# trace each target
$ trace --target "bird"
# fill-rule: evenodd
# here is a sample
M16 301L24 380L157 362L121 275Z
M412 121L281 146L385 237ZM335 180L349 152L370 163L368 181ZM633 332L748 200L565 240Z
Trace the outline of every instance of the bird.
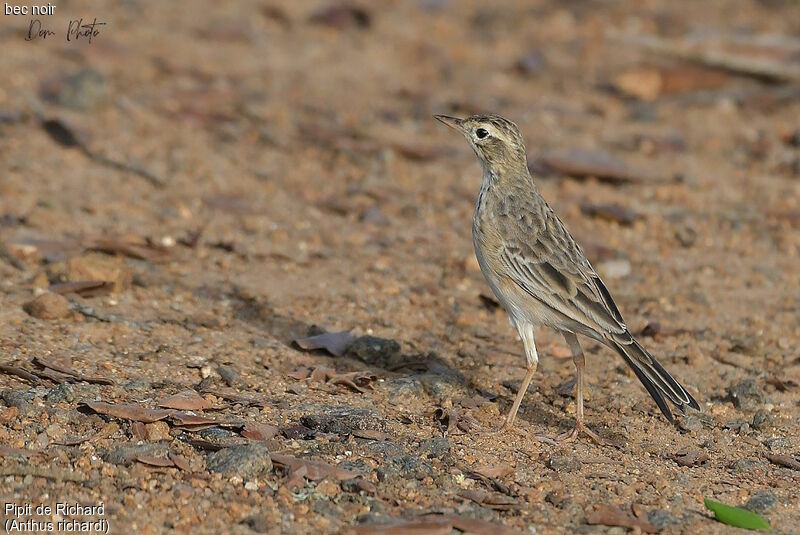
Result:
M633 371L668 420L675 423L668 401L685 415L687 406L699 410L696 400L633 336L606 286L562 221L542 196L528 167L526 150L521 132L515 123L498 115L474 115L463 119L444 115L434 115L435 119L463 134L476 155L482 169L482 179L472 219L472 234L475 253L483 275L497 299L507 312L523 343L526 359L526 373L509 412L498 431L511 430L527 389L535 374L539 360L535 342L535 331L541 327L550 327L561 333L570 349L576 373L576 420L573 428L555 437L558 442L573 441L583 432L598 443L606 442L585 425L583 401L585 357L578 336L588 337L613 349Z

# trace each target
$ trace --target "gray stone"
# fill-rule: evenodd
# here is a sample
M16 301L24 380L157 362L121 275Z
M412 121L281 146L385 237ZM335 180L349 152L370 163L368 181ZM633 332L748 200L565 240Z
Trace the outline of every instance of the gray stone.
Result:
M368 364L377 365L385 368L387 364L400 355L401 347L399 343L394 340L381 338L367 335L358 338L347 348L346 355L363 361Z
M384 384L389 401L396 404L406 402L410 400L417 400L426 395L424 386L417 377L403 377L397 379L387 380Z
M34 399L35 395L33 391L20 390L4 390L0 396L7 407L16 407L19 411L20 416L29 416L39 411L31 402Z
M62 383L51 389L45 396L46 399L52 403L66 402L71 404L75 399L75 394L74 387L69 383Z
M703 425L703 421L698 415L693 413L690 413L680 418L678 424L680 429L684 431L696 431L702 429Z
M752 379L745 379L728 389L728 395L734 406L739 409L747 411L760 409L764 403L764 396L754 380Z
M763 442L768 448L773 449L788 449L792 448L792 442L789 438L785 437L772 437L764 440Z
M439 365L434 367L430 371L417 377L427 393L432 397L440 401L447 400L468 396L469 392L469 388L465 379L461 374L451 368Z
M337 465L337 467L346 470L359 473L359 474L366 475L370 474L372 471L372 467L366 463L363 459L356 459L351 461L343 461Z
M759 462L755 460L743 458L735 461L730 467L732 471L736 474L742 474L747 473L751 471L757 466L758 466Z
M567 492L563 489L557 489L550 492L545 496L545 501L551 504L560 509L564 509L573 502L572 496Z
M659 509L655 509L648 512L648 521L652 524L659 528L664 529L670 526L681 525L681 519L673 515L668 511Z
M126 444L115 447L102 455L103 461L118 465L128 465L135 461L137 457L141 456L166 458L168 454L168 447L165 445L147 443L143 444Z
M440 458L450 452L452 446L450 441L445 437L432 437L434 438L424 440L420 445L418 453L423 456L427 457L429 459Z
M375 430L385 432L389 431L388 422L380 417L379 413L375 409L369 408L357 408L341 406L316 405L318 406L308 406L315 412L300 417L300 423L313 431L343 435L349 435L355 430Z
M365 449L383 458L399 457L405 453L404 449L398 444L394 442L384 441L372 441L364 444Z
M236 370L229 366L222 365L217 368L218 373L228 386L234 387L238 386L241 380L241 376Z
M574 457L570 456L554 456L549 459L547 466L557 472L561 472L566 473L578 471L582 468L582 463Z
M231 448L248 444L249 440L236 433L217 427L205 429L192 433L181 433L178 438L195 446L199 446L205 449L214 449Z
M753 494L748 501L745 506L749 510L758 513L765 513L777 505L778 500L777 496L772 491L762 490Z
M753 416L752 427L757 430L769 427L771 424L771 417L768 410L763 409L759 409Z
M415 456L409 455L405 455L388 459L384 466L378 468L377 473L379 481L383 481L396 478L405 479L413 479L420 480L433 475L433 470L430 464Z
M272 463L267 446L260 443L255 442L249 444L222 449L208 454L206 458L206 464L209 471L238 476L244 479L254 477L272 469Z

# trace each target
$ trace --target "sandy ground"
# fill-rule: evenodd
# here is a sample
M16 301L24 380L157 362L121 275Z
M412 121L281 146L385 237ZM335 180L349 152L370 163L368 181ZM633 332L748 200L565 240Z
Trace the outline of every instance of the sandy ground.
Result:
M733 533L704 509L703 498L759 510L777 533L797 533L800 525L800 406L800 269L800 95L796 83L759 79L674 60L620 40L619 33L709 44L738 35L733 51L797 67L800 49L794 40L753 52L753 35L798 35L800 10L796 2L503 2L422 0L348 4L317 2L60 2L54 16L40 18L56 35L26 42L29 17L0 16L0 244L0 475L0 497L13 505L104 504L103 512L73 518L104 520L112 532L272 533L393 532L385 524L415 520L417 533L481 532L618 533L629 528L606 526L609 507L619 508L622 524L669 533ZM521 125L539 186L602 273L633 332L696 397L703 410L671 426L616 354L587 340L587 423L612 445L581 441L555 446L537 437L557 435L573 425L572 364L564 340L545 329L538 336L541 364L512 433L490 434L512 401L525 370L521 344L482 278L473 254L469 225L481 172L465 141L430 118L433 113L462 114L498 112ZM332 350L303 350L292 341L323 332L351 331L355 341ZM107 22L92 39L65 40L68 19ZM564 160L591 164L588 172L564 172ZM32 512L19 519L58 522L57 518Z

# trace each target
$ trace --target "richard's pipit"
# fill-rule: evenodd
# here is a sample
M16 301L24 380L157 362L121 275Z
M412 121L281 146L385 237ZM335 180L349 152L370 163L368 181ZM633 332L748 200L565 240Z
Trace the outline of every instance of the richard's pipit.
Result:
M632 336L609 292L575 240L541 195L528 169L526 153L521 133L514 123L496 115L469 117L463 120L438 114L435 118L464 135L476 154L483 170L482 182L473 217L473 244L482 272L492 290L509 315L523 342L527 361L527 372L502 428L508 428L512 425L522 400L537 367L538 357L534 339L535 327L542 325L552 327L562 333L573 354L577 384L576 423L573 429L558 436L558 440L573 440L582 431L600 443L600 438L583 425L583 384L584 355L577 336L581 334L603 343L618 352L631 368L668 419L674 421L665 397L684 413L686 405L699 409L696 401Z

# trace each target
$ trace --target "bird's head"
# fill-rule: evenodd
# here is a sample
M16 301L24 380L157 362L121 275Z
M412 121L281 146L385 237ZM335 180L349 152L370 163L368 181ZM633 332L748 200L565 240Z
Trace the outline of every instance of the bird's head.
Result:
M520 167L527 168L527 158L523 139L518 127L512 122L497 115L475 115L463 119L442 115L434 115L436 119L448 126L462 133L466 138L483 166L490 171L499 172Z

